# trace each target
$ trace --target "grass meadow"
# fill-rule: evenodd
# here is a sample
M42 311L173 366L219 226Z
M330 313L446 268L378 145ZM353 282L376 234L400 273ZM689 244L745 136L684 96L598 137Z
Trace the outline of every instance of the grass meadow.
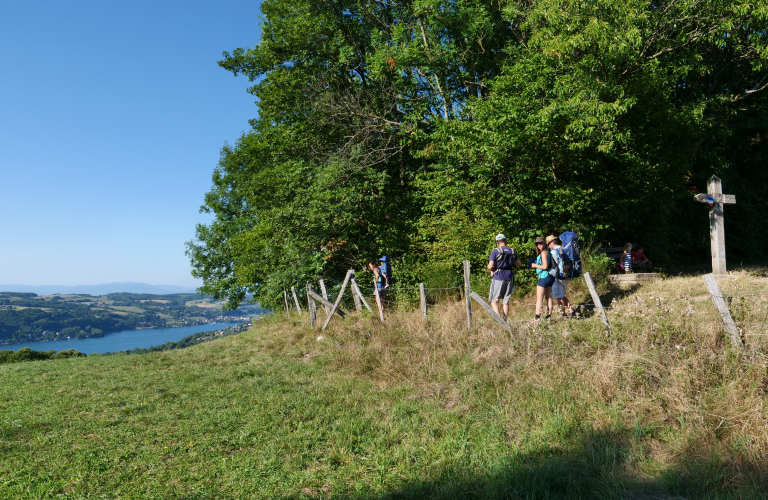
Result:
M384 325L368 314L333 319L325 332L309 329L307 315L277 315L254 324L252 331L182 350L142 355L99 356L0 365L0 498L146 498L169 499L263 498L416 499L537 499L560 498L670 499L765 498L768 487L768 426L765 333L766 296L754 291L767 287L765 278L745 272L720 280L724 294L733 294L730 308L744 330L745 351L732 350L700 277L669 279L610 294L611 336L596 319L514 324L510 335L477 308L473 329L466 330L463 303L444 298L426 319L406 311L389 311ZM512 319L533 317L521 303L513 311Z

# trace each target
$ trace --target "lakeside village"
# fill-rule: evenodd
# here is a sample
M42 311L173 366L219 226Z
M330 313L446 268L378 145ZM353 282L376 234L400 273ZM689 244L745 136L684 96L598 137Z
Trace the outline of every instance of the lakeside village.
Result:
M182 320L181 324L177 324L166 327L138 327L127 330L141 330L165 328L176 328L206 324L230 323L240 321L244 322L241 326L246 324L250 326L252 324L251 320L257 321L262 319L262 316L253 317L247 316L220 316L213 318L207 318L199 320ZM55 332L43 331L42 335L49 338L39 340L45 342L51 340L71 340L72 336L62 336L60 332ZM90 338L92 335L86 335L81 338ZM225 330L216 331L217 334Z
M117 293L96 297L88 295L59 295L39 296L33 293L0 292L0 345L10 345L25 342L104 337L107 333L138 330L182 327L218 323L239 323L248 321L264 312L257 304L245 304L233 311L222 310L225 302L193 294L174 294L164 295Z

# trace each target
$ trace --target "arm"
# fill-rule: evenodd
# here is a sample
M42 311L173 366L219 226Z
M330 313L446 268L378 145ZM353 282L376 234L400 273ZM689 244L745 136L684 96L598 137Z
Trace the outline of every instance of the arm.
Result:
M487 265L487 268L490 273L491 276L495 275L494 274L495 263L494 254L495 249L491 254L489 258L489 261Z
M520 260L519 259L515 261L514 265L517 267L522 267L522 264Z

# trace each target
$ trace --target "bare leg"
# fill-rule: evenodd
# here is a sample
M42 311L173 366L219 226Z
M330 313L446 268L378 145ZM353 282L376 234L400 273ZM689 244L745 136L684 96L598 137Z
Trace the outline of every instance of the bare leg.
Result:
M547 306L547 316L551 316L553 309L552 289L553 288L550 287L546 288Z
M563 298L558 299L561 309L562 315L565 316L566 314L566 307L567 309L567 313L572 315L573 311L573 310L567 297L563 297Z
M498 302L495 300L494 300L490 302L491 307L495 313L500 315L499 310Z
M543 302L544 297L546 294L546 289L542 287L538 286L536 288L537 293L536 302L536 313L535 311L536 316L540 316L540 314Z
M509 313L509 304L503 304L504 320L506 321L508 317Z

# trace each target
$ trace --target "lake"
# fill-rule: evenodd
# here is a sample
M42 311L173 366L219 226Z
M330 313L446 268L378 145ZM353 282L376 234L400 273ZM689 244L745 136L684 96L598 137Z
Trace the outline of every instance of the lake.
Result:
M102 353L130 350L134 348L145 348L173 341L177 341L184 337L201 332L217 330L237 325L241 323L218 323L216 324L206 324L174 328L156 329L128 330L106 334L105 337L80 339L60 340L24 343L9 345L0 345L0 350L11 350L15 351L27 347L35 351L64 350L74 349L85 354Z

